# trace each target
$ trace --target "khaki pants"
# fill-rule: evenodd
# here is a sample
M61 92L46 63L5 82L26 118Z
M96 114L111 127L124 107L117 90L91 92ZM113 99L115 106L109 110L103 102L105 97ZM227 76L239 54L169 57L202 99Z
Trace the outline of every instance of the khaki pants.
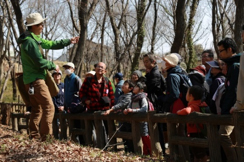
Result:
M232 132L234 128L234 126L226 125L221 125L219 129L220 139L220 143L223 148L224 151L226 155L227 159L228 162L233 162L237 161L237 155L234 147L233 146L230 136L230 135Z
M40 136L42 140L46 140L46 136L52 134L52 123L54 115L54 107L52 99L48 88L44 80L40 79L35 81L32 84L34 88L34 95L29 95L31 107L31 113L29 126L31 139L32 138L40 138ZM31 84L26 84L28 85L25 85L26 90L28 90L30 85Z

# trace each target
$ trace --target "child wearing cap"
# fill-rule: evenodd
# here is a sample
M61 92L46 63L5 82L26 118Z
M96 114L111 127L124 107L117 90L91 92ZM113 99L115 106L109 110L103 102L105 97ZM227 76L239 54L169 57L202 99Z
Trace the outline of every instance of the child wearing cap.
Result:
M118 101L119 97L123 94L122 89L122 85L124 84L123 75L122 73L116 73L113 78L115 79L116 84L115 88L116 86L114 97L115 95L115 105Z
M135 86L133 90L132 102L131 103L130 108L125 109L124 112L125 115L129 113L145 113L148 111L148 107L147 94L143 92L146 90L146 86L145 83L138 82ZM141 122L141 136L143 144L143 155L151 155L151 143L148 128L148 123L146 122Z
M196 85L189 88L186 97L187 102L188 100L188 105L187 107L177 111L177 114L180 115L187 115L194 112L200 112L200 106L207 106L207 104L206 103L201 101L202 98L204 93L203 89L199 86ZM203 128L202 124L199 124L187 123L187 133L188 133L190 137L194 137L203 138L202 129ZM191 150L194 156L194 162L196 161L200 161L202 162L207 161L207 156L205 148L194 147L190 147Z
M211 73L212 83L209 88L209 93L207 97L207 99L206 101L209 106L212 113L217 114L217 111L215 101L214 102L213 97L216 91L221 84L224 84L225 80L225 77L220 66L223 62L220 60L218 61L212 61L206 62L211 68Z

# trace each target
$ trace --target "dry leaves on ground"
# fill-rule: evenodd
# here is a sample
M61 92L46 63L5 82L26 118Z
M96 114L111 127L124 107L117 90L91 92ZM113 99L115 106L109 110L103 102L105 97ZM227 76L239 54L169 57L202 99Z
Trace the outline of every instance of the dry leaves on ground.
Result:
M150 161L159 160L148 158L144 158L140 156L136 156L132 154L125 154L123 151L117 152L101 151L100 149L89 147L82 147L70 141L62 141L51 139L49 139L45 142L41 142L34 140L28 139L27 135L23 135L17 132L13 132L9 127L0 124L0 162L11 161L15 162L16 161L48 161L52 162L57 161L93 161L91 162L100 161L114 162L119 161L134 161L132 162L141 161Z

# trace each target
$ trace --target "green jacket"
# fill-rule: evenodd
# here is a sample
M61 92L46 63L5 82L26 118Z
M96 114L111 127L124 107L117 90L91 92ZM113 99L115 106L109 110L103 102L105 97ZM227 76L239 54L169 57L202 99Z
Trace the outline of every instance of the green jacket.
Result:
M67 46L71 43L69 39L66 39L58 41L49 41L41 38L40 35L36 35L29 31L27 31L21 35L17 40L18 44L21 44L21 58L23 69L23 78L24 84L28 84L36 80L37 79L45 79L46 75L46 70L52 70L56 68L56 66L54 63L43 58L43 56L39 48L39 44L44 49L61 49Z

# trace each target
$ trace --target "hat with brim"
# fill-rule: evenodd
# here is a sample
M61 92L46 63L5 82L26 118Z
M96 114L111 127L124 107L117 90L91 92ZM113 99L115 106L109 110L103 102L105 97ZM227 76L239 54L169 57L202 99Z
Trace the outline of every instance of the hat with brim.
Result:
M172 53L172 54L167 55L163 57L163 60L170 64L173 68L174 67L178 65L179 59L176 54Z
M67 63L62 66L65 67L72 67L74 70L75 66L72 62L67 62Z
M220 68L219 63L216 61L210 61L206 62L211 68Z
M33 26L41 23L47 19L48 18L44 18L38 13L32 13L28 15L26 19L26 26L28 27L29 26Z

